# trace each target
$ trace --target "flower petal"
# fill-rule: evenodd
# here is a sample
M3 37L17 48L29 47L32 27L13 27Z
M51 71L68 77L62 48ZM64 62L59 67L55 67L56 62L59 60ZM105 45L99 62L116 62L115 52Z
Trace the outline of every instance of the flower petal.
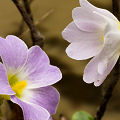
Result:
M101 34L97 32L92 32L94 33L90 32L86 32L79 29L74 22L71 22L64 30L62 33L63 38L69 42L71 43L72 42L86 41L87 40L88 42L89 38L91 42L91 40L95 40L95 41L99 43L97 44L101 44L102 43L101 40L97 40L102 38L99 36L103 36Z
M25 43L17 37L13 36L14 35L10 35L5 38L7 39L4 39L0 38L0 52L2 59L2 60L6 67L8 73L12 73L12 74L16 72L17 72L17 70L22 68L25 63L26 62L28 49Z
M2 63L0 63L0 94L5 95L14 95L15 94L13 90L11 88L9 84L7 76L6 71Z
M100 54L92 59L87 65L84 71L83 80L87 83L93 83L94 81L94 85L97 86L101 85L107 76L111 71L115 65L119 57L119 55L115 53L113 57L112 55L106 62L104 58L104 61L101 61L101 56ZM106 64L105 67L102 65Z
M99 80L95 81L94 84L96 86L100 86L103 82L107 76L111 71L115 65L119 57L119 54L115 54L108 62L107 66L108 67L104 68L104 73L101 75L99 75Z
M100 45L99 41L102 42L98 39L96 40L92 40L92 38L87 39L89 40L85 39L87 40L72 43L67 47L66 52L68 56L74 59L78 60L82 60L90 58L98 54L100 51L102 47L102 45Z
M62 77L62 75L59 69L60 68L58 68L54 66L50 65L49 59L45 52L38 46L35 46L29 49L28 58L27 62L23 69L18 75L19 79L24 80L28 80L29 88L35 88L44 87L55 83L59 81ZM20 78L20 77L24 77L25 78ZM26 74L26 75L23 74L27 73Z
M95 57L91 60L90 61L85 68L84 72L83 77L84 82L88 83L92 83L98 80L97 75L98 77L98 71L97 71L99 59Z
M53 120L51 116L49 119L49 120Z
M17 104L22 108L24 116L24 120L48 120L50 116L48 112L46 111L48 110L46 110L40 106L33 104L24 102L19 99L15 96L11 96L11 101Z
M78 8L74 8L72 12L72 16L75 23L79 28L80 29L84 31L93 32L98 32L102 31L105 27L106 23L105 19L104 19L100 16L96 14L95 14L91 11L90 11L87 9L83 7L76 7Z
M40 106L46 109L50 114L50 115L55 114L57 106L59 102L60 97L58 91L54 88L50 86L46 87L45 87L34 89L26 89L23 94L21 99L24 101L39 105Z
M105 15L105 16L110 18L118 22L118 20L112 13L105 9L98 8L94 6L86 0L79 0L80 4L80 6L85 8L90 11L95 11L100 13L101 14Z

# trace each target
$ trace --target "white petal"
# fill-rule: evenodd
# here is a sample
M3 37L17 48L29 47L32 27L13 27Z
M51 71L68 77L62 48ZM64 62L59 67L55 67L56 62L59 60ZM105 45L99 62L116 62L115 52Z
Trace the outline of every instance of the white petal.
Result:
M110 18L118 22L118 20L112 13L105 9L98 8L94 6L86 0L79 0L81 7L83 7L87 9L87 10L99 12L101 14L105 15L105 16Z
M101 37L102 35L98 32L86 32L79 29L74 22L71 22L64 30L62 33L63 38L69 42L71 43L72 42L87 41L85 40L89 41L88 40L92 41L90 40L94 41L94 39L97 43L98 41L98 45L99 44L103 43L101 42ZM98 40L99 38L100 40Z
M102 17L98 15L93 13L93 12L88 10L88 9L82 7L78 7L74 9L73 8L72 15L73 19L75 23L79 28L80 29L84 31L93 32L99 32L105 28L106 22Z

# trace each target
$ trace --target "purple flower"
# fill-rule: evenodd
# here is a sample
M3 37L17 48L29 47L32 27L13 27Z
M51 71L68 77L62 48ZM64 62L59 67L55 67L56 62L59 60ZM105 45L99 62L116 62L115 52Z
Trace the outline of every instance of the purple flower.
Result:
M73 21L66 27L62 33L64 39L71 43L70 44L67 48L66 52L68 56L74 59L79 60L83 60L88 59L93 57L93 59L89 62L84 71L83 80L87 83L94 83L95 87L101 85L107 76L111 71L116 63L119 57L120 53L120 23L116 17L111 13L107 10L98 8L89 3L87 0L80 0L80 3L81 7L74 8L72 12Z
M5 38L7 39L0 38L0 55L2 59L3 65L1 62L0 65L0 91L1 97L3 97L7 99L12 101L12 102L17 104L22 108L24 116L24 120L46 120L51 119L51 115L55 113L59 100L59 94L56 89L50 86L51 85L59 81L62 77L62 75L60 71L57 67L50 65L50 62L48 57L44 51L38 46L34 46L29 49L27 47L25 43L20 39L14 36L10 35Z

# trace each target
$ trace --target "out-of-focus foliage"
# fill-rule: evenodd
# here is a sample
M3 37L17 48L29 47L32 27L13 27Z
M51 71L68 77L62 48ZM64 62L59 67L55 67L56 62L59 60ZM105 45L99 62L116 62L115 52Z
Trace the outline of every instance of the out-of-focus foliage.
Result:
M72 120L94 120L94 118L88 113L84 111L81 111L74 113L72 117Z

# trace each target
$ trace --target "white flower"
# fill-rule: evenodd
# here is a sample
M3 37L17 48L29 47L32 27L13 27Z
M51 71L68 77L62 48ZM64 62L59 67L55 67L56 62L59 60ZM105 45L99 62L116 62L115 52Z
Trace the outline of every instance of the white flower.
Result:
M89 59L89 58L93 57L93 58L88 64L85 69L84 73L83 78L86 83L94 83L95 87L101 85L107 76L111 71L115 65L119 57L120 53L120 23L116 17L110 12L104 9L101 9L96 7L91 4L86 0L80 0L80 3L81 7L74 8L72 12L73 21L66 27L62 33L64 39L71 43L70 44L67 48L66 52L68 56L74 59L79 60Z

